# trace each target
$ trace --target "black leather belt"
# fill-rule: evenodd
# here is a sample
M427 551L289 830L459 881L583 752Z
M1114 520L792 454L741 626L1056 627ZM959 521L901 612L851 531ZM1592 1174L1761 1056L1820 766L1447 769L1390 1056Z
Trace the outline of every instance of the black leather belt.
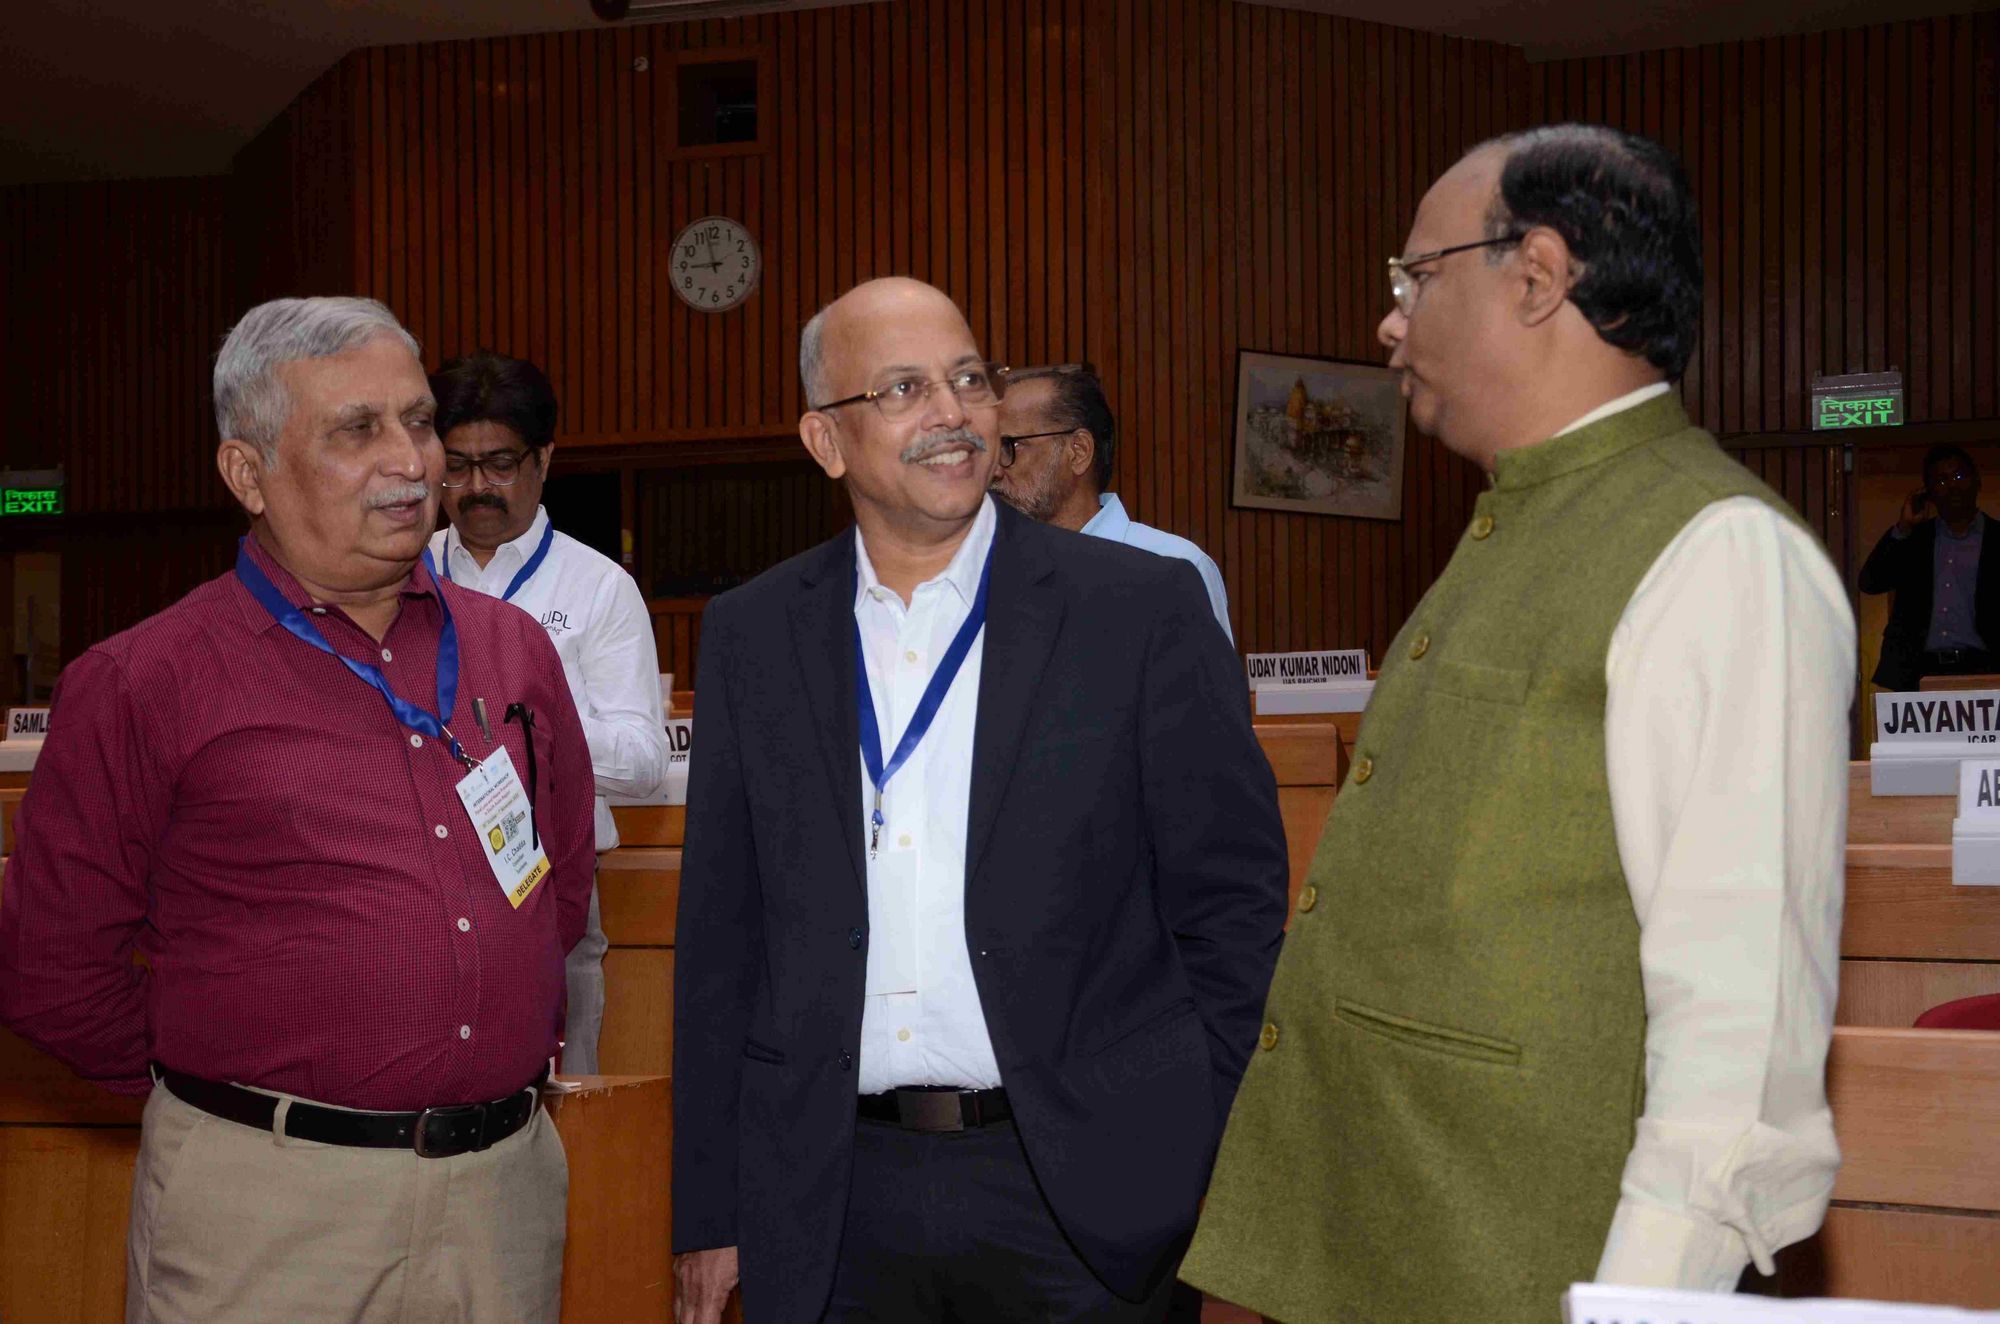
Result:
M341 1146L413 1150L419 1157L440 1158L484 1150L521 1130L534 1115L545 1071L533 1084L493 1102L429 1108L414 1112L354 1112L294 1101L287 1115L285 1132L288 1137ZM193 1077L154 1064L153 1074L177 1098L214 1116L262 1130L271 1131L279 1099L237 1086Z
M863 1120L895 1124L909 1130L933 1132L959 1131L1011 1120L1012 1112L1005 1089L965 1090L942 1087L905 1087L878 1094L858 1096L857 1116Z
M1983 659L1990 656L1988 650L1964 648L1953 648L1926 651L1926 657L1937 664L1949 666L1959 665L1975 659Z

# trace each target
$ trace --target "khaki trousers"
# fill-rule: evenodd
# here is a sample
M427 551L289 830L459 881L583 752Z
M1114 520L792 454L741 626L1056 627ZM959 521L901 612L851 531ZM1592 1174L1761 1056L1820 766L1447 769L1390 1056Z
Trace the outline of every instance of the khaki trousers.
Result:
M156 1085L145 1108L128 1237L127 1324L514 1324L554 1324L559 1315L568 1179L566 1159L554 1125L541 1109L525 1128L484 1152L427 1160L410 1151L331 1146L281 1135L290 1100L282 1100L269 1132L214 1117L182 1101Z

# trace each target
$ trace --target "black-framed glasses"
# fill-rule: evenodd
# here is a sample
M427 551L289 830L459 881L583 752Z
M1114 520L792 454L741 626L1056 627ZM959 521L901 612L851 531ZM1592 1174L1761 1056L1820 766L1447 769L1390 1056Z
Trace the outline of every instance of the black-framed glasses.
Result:
M516 482L531 452L525 451L503 450L476 457L470 457L450 452L445 454L445 473L441 486L453 489L469 486L473 471L480 471L488 486L507 486Z
M1410 269L1461 252L1520 243L1526 234L1517 232L1502 236L1449 247L1411 257L1391 257L1387 262L1393 299L1399 311L1406 317L1412 316L1420 291L1419 283Z
M1017 447L1021 443L1038 439L1069 436L1076 432L1076 427L1030 434L1004 435L1000 437L1000 467L1004 469L1012 466L1015 462Z
M923 406L937 386L948 387L962 406L983 407L997 403L1004 391L1009 371L1003 364L981 363L959 368L943 379L934 380L914 376L897 379L878 388L809 408L815 411L825 411L862 402L873 403L885 419L894 421L908 416Z

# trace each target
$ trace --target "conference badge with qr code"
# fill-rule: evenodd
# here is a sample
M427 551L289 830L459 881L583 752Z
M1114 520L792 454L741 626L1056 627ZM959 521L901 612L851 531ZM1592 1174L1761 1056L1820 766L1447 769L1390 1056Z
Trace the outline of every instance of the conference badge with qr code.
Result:
M532 805L504 746L485 759L457 784L456 790L468 813L499 886L513 907L518 909L551 869L534 828Z

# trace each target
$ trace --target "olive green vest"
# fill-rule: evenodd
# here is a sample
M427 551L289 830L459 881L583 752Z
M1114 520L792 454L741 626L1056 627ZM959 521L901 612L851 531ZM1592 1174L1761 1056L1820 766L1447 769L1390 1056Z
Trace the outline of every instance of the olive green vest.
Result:
M1642 577L1685 524L1710 502L1743 494L1785 504L1690 424L1671 393L1554 440L1503 454L1451 561L1390 648L1297 908L1269 996L1266 1028L1231 1115L1198 1234L1182 1271L1190 1283L1290 1324L1425 1324L1432 1321L1541 1324L1558 1319L1561 1291L1594 1276L1643 1100L1645 1023L1635 918L1615 839L1605 763L1606 659L1613 630Z

